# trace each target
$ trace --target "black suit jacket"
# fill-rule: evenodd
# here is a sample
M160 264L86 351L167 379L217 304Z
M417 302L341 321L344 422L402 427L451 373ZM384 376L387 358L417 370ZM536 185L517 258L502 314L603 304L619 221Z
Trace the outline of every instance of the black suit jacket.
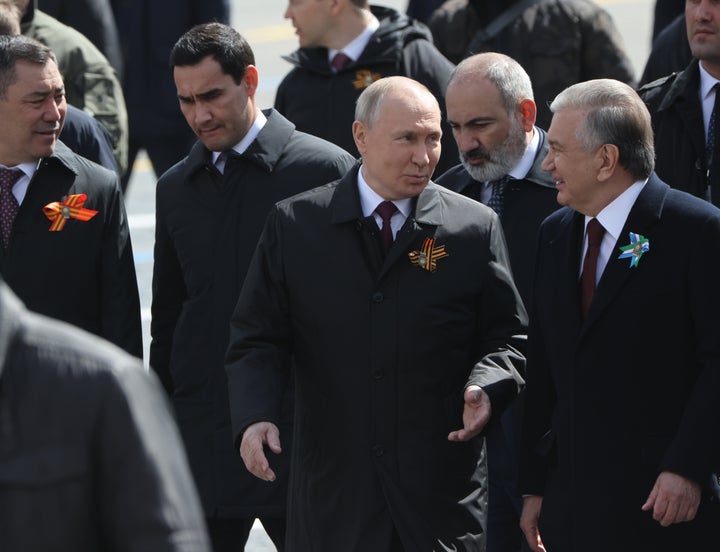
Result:
M482 438L456 444L447 441L448 432L462 427L463 389L472 382L487 388L496 414L516 392L523 358L517 348L523 343L524 311L510 274L502 231L496 215L489 208L432 183L419 195L413 215L406 220L387 256L383 257L375 221L362 215L355 168L339 181L283 201L271 211L236 307L226 367L236 439L251 422L279 420L282 391L287 383L286 357L295 356L296 410L288 518L288 550L386 550L394 524L406 550L460 549L484 551L486 485ZM447 257L437 258L436 272L427 271L411 261L429 238L435 248L444 246Z
M42 160L31 182L14 223L8 248L0 252L0 270L4 279L30 310L66 321L101 336L118 345L136 357L142 357L142 334L138 290L128 224L117 175L73 153L59 141L54 153ZM87 194L85 208L99 211L90 221L69 219L61 231L49 231L51 223L42 208L71 194Z
M705 550L720 520L718 504L704 499L696 520L664 529L641 509L661 471L671 471L708 487L712 472L719 464L720 407L716 397L720 379L720 347L717 318L720 307L720 212L708 203L668 187L653 174L638 197L599 282L586 320L581 320L578 287L584 216L566 208L550 216L541 228L531 321L524 423L521 492L544 496L540 525L541 536L550 551L611 551L615 552ZM620 247L630 244L630 231L649 238L649 249L634 268L628 258L620 259Z

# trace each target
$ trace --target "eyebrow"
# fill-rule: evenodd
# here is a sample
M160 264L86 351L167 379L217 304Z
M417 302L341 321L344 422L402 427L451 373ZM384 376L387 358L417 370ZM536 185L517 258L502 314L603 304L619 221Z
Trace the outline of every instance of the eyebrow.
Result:
M64 85L60 87L56 87L49 90L46 89L33 91L27 94L26 97L46 97L50 95L65 94L65 90Z
M192 101L193 99L206 100L212 99L216 97L222 93L224 89L218 88L214 88L207 91L196 94L192 97L184 96L180 94L177 95L178 98L183 101Z
M495 118L491 117L478 116L470 119L464 122L460 122L454 121L451 119L446 120L450 124L454 124L459 126L476 124L477 123L487 123L495 121Z

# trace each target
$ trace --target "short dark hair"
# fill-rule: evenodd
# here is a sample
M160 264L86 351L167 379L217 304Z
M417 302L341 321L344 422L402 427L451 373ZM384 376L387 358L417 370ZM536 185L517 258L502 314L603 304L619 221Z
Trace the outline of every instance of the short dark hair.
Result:
M50 48L32 38L22 35L0 35L0 100L6 100L8 87L12 85L17 79L16 65L17 61L25 61L45 66L50 60L57 64L56 57Z
M248 43L236 30L225 24L213 22L197 25L185 33L175 44L170 55L170 70L177 66L189 66L196 65L209 56L219 63L224 73L230 75L237 85L241 82L249 65L255 65L255 60L253 52Z

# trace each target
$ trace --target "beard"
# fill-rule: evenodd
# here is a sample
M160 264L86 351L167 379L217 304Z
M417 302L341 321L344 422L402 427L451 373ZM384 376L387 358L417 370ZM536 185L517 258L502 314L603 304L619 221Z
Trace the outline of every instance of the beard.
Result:
M525 130L516 118L512 116L507 138L503 142L492 149L488 149L481 147L476 148L467 152L460 152L460 161L464 167L474 180L482 182L498 180L508 174L517 164L524 154L527 147ZM479 165L473 164L472 161L482 159L483 163Z

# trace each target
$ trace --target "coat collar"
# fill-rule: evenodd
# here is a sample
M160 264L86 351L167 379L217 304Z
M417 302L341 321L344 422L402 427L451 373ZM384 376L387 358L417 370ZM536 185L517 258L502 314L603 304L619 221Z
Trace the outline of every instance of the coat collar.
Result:
M61 166L68 170L76 175L80 174L76 156L64 143L58 141L52 154L41 161L39 168L45 165L53 164Z
M396 262L405 256L414 242L432 236L438 226L442 226L445 219L445 208L441 198L442 187L430 181L426 187L417 198L413 213L409 216L395 238L395 243L383 260L368 251L368 259L371 259L371 265L375 267L378 279L382 279ZM358 161L355 166L338 182L330 204L332 224L342 224L352 222L356 223L358 230L363 227L363 217L357 184L357 175L362 161ZM366 244L365 248L372 248Z
M241 157L257 165L269 174L277 164L295 129L295 125L274 109L262 110L268 120L256 138L248 147ZM204 168L212 166L212 153L198 140L192 148L188 156L188 172L191 174Z
M338 224L353 221L363 218L357 186L357 177L362 161L358 161L353 168L344 175L339 182L332 200L332 208L331 223ZM409 217L419 224L438 226L443 225L444 215L444 209L440 197L440 187L431 181L417 198L414 214Z
M520 182L531 183L542 187L555 188L555 184L550 173L542 169L541 165L549 150L549 145L546 132L538 127L535 127L535 131L538 132L539 138L538 148L533 163L529 172ZM453 172L457 175L462 174L464 177L453 177L448 179L446 184L448 188L458 193L462 193L474 180L461 164L449 170L447 174Z

